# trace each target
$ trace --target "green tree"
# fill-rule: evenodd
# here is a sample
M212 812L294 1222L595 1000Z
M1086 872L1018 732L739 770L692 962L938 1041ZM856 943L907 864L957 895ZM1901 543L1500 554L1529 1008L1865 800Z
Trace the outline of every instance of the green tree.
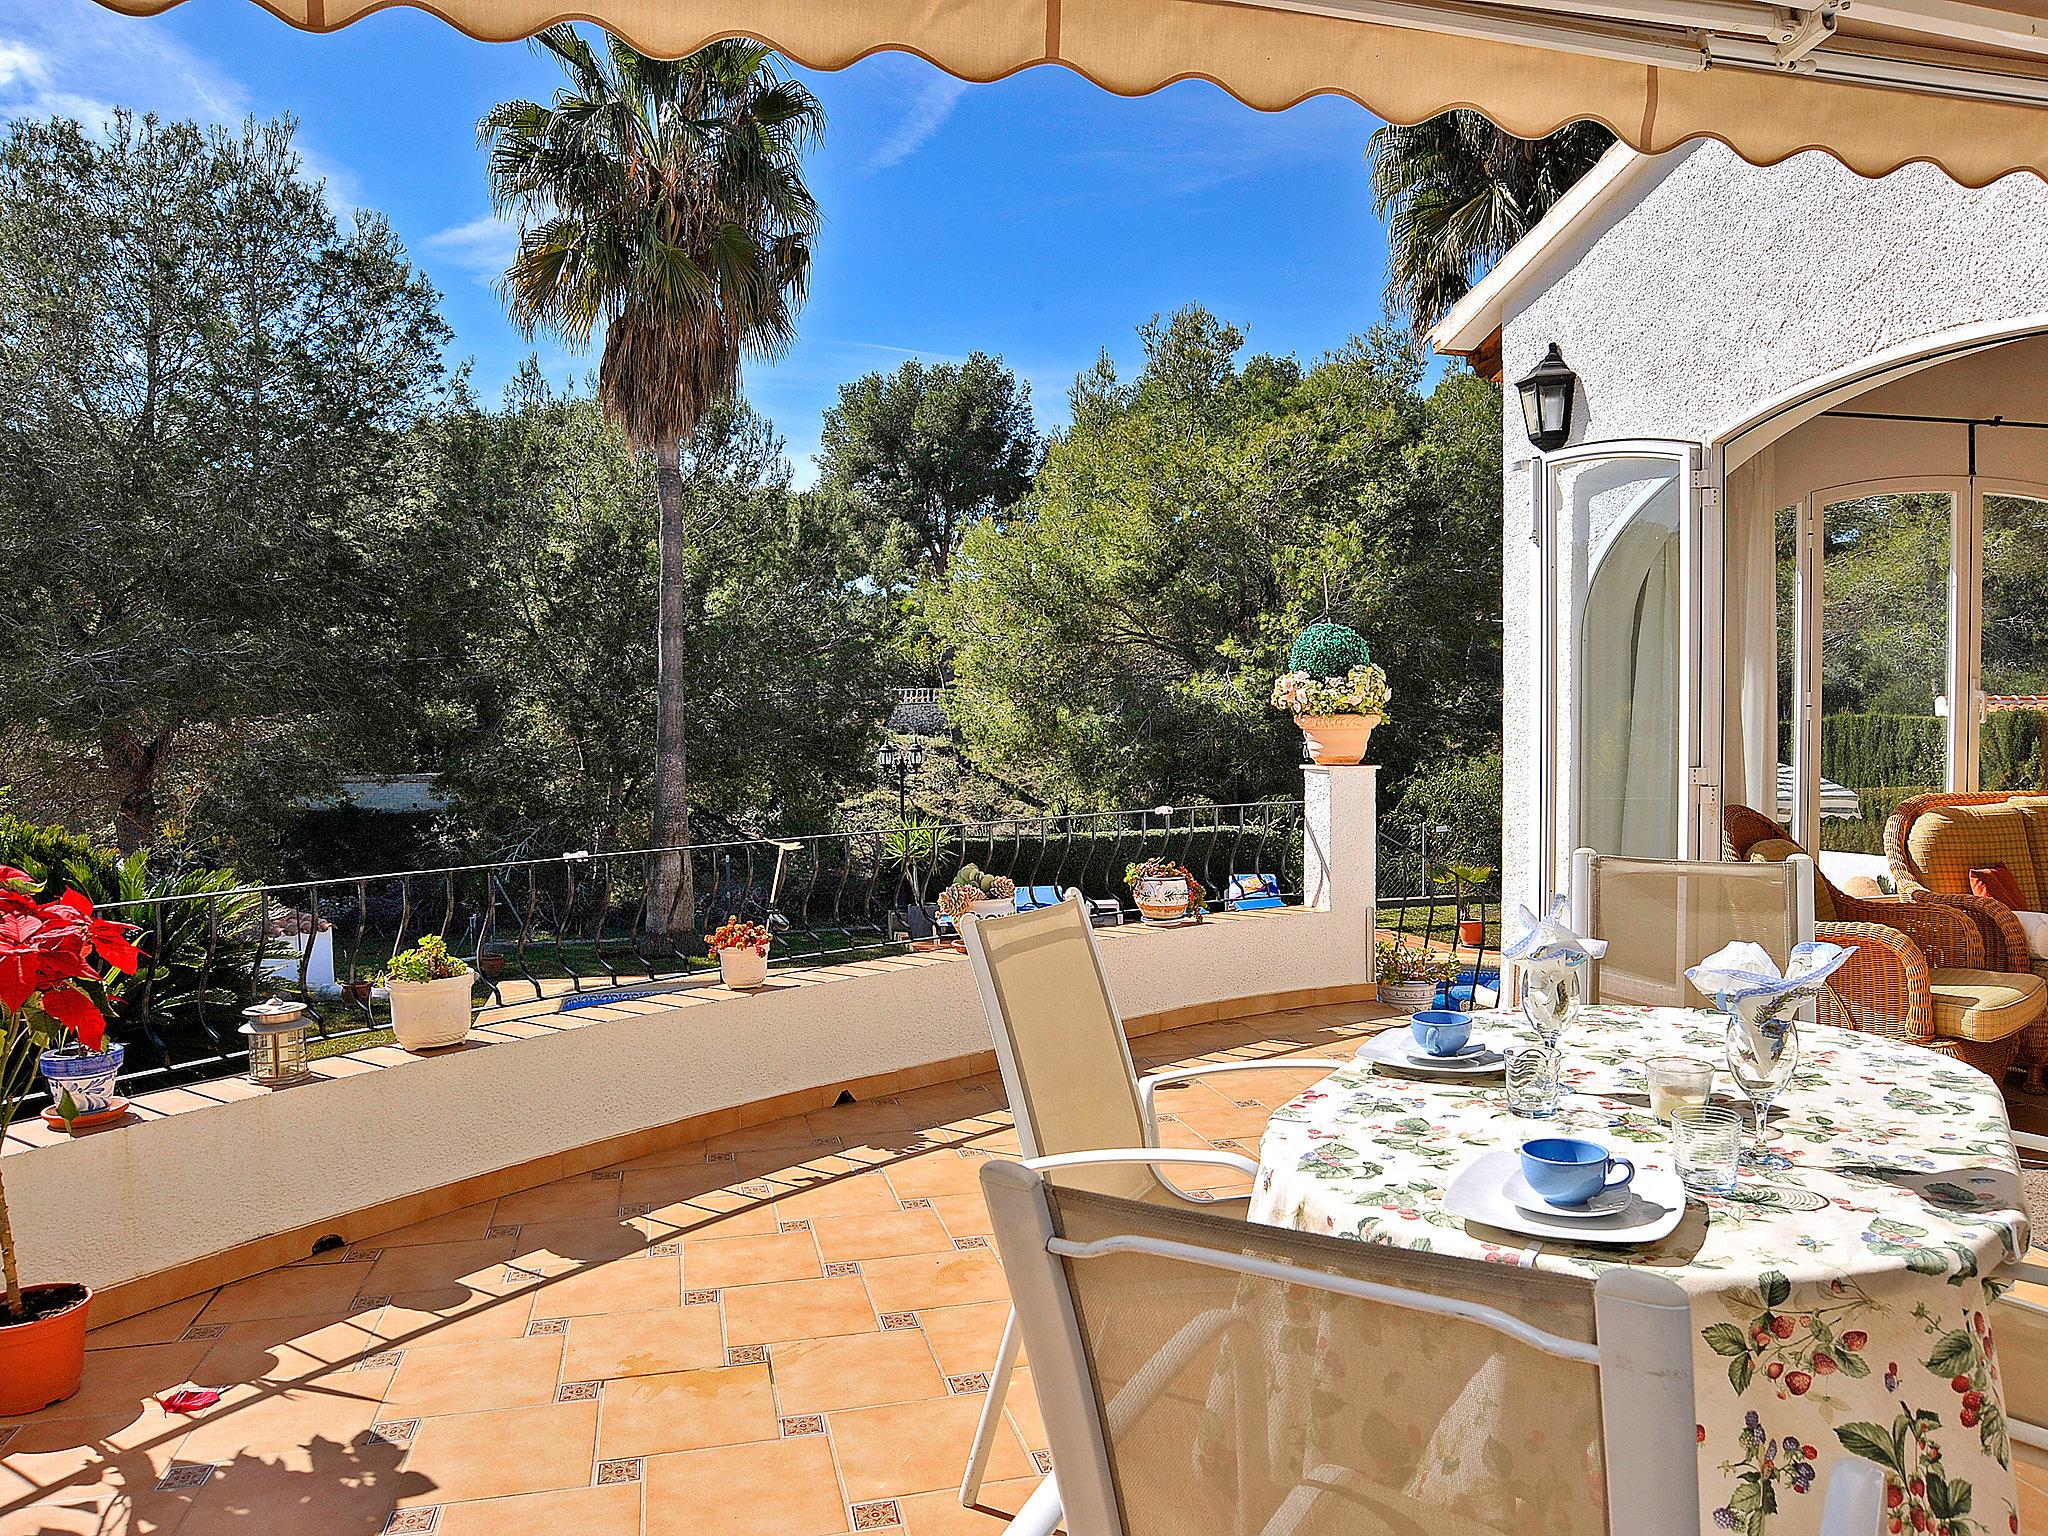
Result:
M1012 506L1030 487L1040 448L1031 410L1029 388L998 360L976 351L962 364L926 365L912 358L891 374L871 373L840 387L838 402L823 418L820 489L845 497L867 537L897 565L943 580L960 541L972 523Z
M472 638L466 688L474 721L450 750L445 777L461 813L494 848L630 847L646 836L651 814L659 512L644 463L593 398L550 391L531 363L508 389L502 410L473 415L450 431L450 492L468 499L479 579L494 598ZM728 833L818 828L841 796L867 779L871 740L886 712L887 600L859 580L864 556L850 525L822 519L816 502L791 496L783 446L766 423L741 403L716 404L693 431L680 489L683 563L670 569L694 616L675 667L692 705L685 726L697 813Z
M974 526L933 609L934 628L954 649L959 686L949 707L973 749L994 769L1055 799L1126 805L1180 797L1250 798L1294 788L1301 738L1267 700L1296 630L1325 614L1361 629L1394 682L1394 712L1374 746L1394 774L1428 757L1492 745L1498 721L1499 391L1462 373L1423 396L1414 351L1385 333L1359 339L1304 373L1292 360L1256 356L1239 366L1243 334L1196 307L1144 328L1145 368L1126 382L1105 361L1075 382L1071 429L1051 442L1034 489L1008 519Z
M187 804L236 776L286 775L301 790L331 780L342 766L373 767L409 663L432 645L411 631L416 596L431 579L439 552L411 494L410 427L444 399L436 298L380 217L363 211L343 230L295 155L290 122L248 123L238 133L119 114L102 138L69 121L16 121L0 142L0 584L11 597L0 623L0 736L32 740L95 772L121 849L155 838L169 811L167 785Z
M520 100L498 106L482 121L495 203L523 220L519 248L503 282L513 317L530 332L545 327L582 346L604 325L597 396L634 447L652 453L660 512L653 838L663 846L689 842L688 718L693 704L682 686L695 612L683 571L692 557L681 454L700 420L736 393L744 356L776 356L788 346L807 283L818 214L802 173L803 150L823 129L823 109L803 86L783 76L769 49L745 40L719 41L680 61L654 60L611 38L601 54L570 26L560 23L535 40L560 63L569 81L550 106ZM672 918L693 929L695 916L687 859L662 868L663 887L651 907L651 931L665 932Z
M1607 150L1615 138L1604 126L1588 121L1576 122L1541 140L1524 140L1500 130L1479 113L1460 108L1414 125L1386 124L1373 133L1367 150L1376 213L1388 220L1388 300L1418 334L1438 321L1471 287L1481 272L1525 235Z

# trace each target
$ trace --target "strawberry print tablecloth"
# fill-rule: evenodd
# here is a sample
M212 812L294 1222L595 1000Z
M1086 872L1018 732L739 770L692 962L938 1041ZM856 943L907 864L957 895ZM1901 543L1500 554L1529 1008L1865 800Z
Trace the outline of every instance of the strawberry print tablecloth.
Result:
M1731 1098L1722 1016L1682 1009L1587 1008L1562 1042L1566 1099L1557 1119L1533 1122L1506 1113L1500 1080L1426 1080L1360 1065L1337 1072L1275 1113L1262 1141L1252 1219L1301 1230L1590 1275L1619 1262L1661 1270L1693 1296L1702 1531L1792 1536L1818 1531L1828 1465L1843 1457L1869 1458L1885 1469L1890 1532L1969 1536L2018 1532L2016 1492L1988 1304L1997 1287L1989 1273L2027 1247L2024 1202L2002 1097L1983 1073L1905 1042L1804 1024L1800 1068L1774 1110L1769 1158L1745 1170L1732 1197L1693 1198L1681 1228L1661 1244L1616 1249L1474 1232L1440 1208L1443 1189L1477 1155L1541 1134L1590 1134L1625 1148L1640 1167L1671 1165L1668 1132L1649 1117L1642 1062L1669 1053L1716 1062L1716 1098ZM1518 1015L1477 1014L1474 1035L1512 1050L1535 1041Z

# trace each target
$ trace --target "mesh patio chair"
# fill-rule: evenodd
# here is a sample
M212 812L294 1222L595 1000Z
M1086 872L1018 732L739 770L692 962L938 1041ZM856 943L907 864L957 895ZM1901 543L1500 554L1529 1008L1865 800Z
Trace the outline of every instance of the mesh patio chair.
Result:
M1823 1021L1911 1041L1965 1062L2000 1080L2031 1041L2029 1090L2039 1091L2039 1064L2048 1045L2048 986L2028 971L1989 967L1979 929L1964 911L1950 904L1848 895L1816 870L1814 889L1817 938L1852 948L1855 956L1829 979L1823 1005ZM1750 808L1732 805L1724 812L1724 831L1735 858L1751 862L1772 862L1803 853L1782 826Z
M1001 1073L1025 1157L1159 1144L1153 1099L1161 1088L1246 1070L1301 1068L1327 1073L1350 1064L1333 1058L1292 1058L1224 1063L1137 1076L1088 913L1077 898L1042 909L989 919L964 918L960 925L988 1017ZM1017 1357L1018 1337L1014 1307L1003 1336L960 1495L964 1505L974 1506ZM1103 1170L1104 1189L1135 1198L1194 1203L1210 1200L1208 1193L1185 1190L1151 1168L1126 1165ZM1211 1149L1177 1154L1178 1162L1256 1177L1257 1163L1236 1153Z
M1778 863L1688 862L1604 855L1582 848L1574 856L1571 901L1572 926L1579 934L1607 941L1606 955L1595 963L1587 1002L1672 1007L1698 1006L1702 1000L1685 977L1684 971L1735 940L1759 943L1780 967L1787 965L1792 948L1813 936L1814 906L1813 862L1801 853Z
M1044 1536L1063 1515L1072 1536L1514 1536L1536 1531L1571 1536L1696 1536L1700 1526L1690 1308L1684 1292L1667 1278L1617 1265L1596 1281L1248 1224L1220 1213L1119 1199L1070 1182L1135 1158L1143 1166L1176 1153L1138 1150L989 1164L981 1179L1030 1354L1055 1469L1010 1527L1012 1536ZM1828 1478L1821 1536L1873 1536L1880 1528L1884 1476L1876 1464L1844 1458Z

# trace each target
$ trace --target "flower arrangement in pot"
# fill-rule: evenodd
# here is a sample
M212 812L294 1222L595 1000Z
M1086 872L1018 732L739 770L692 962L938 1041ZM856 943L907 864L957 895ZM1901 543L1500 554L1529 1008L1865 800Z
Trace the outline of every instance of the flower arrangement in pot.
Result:
M1000 916L1014 911L1015 882L1007 877L985 873L972 863L960 868L952 882L940 895L938 904L942 913L956 920L970 913L979 916Z
M1451 887L1456 908L1458 942L1464 946L1476 948L1483 946L1485 934L1485 917L1469 917L1471 894L1493 876L1492 866L1454 864L1435 877L1439 884Z
M1288 711L1302 730L1314 763L1330 765L1361 764L1373 729L1383 718L1392 694L1384 671L1372 663L1366 642L1356 631L1338 623L1318 623L1303 630L1290 651L1289 671L1274 681L1271 707Z
M1144 924L1155 926L1171 926L1186 922L1200 922L1204 913L1205 887L1188 868L1174 861L1158 858L1127 866L1125 879Z
M1459 970L1455 956L1432 949L1424 940L1410 942L1406 935L1379 938L1375 947L1377 995L1380 1001L1393 1008L1411 1012L1432 1007L1442 987L1455 978Z
M17 868L0 866L0 1126L10 1123L31 1079L31 1061L39 1057L58 1097L58 1107L72 1118L83 1108L62 1070L89 1057L113 1057L106 1088L119 1067L119 1046L109 1048L105 1038L106 974L94 966L95 957L115 971L134 975L140 961L131 926L97 918L90 901L72 889L49 903L37 899L39 882ZM0 1418L35 1412L77 1392L83 1367L89 1287L72 1282L22 1286L4 1188L0 1190Z
M718 958L723 985L732 990L755 990L765 985L771 935L767 926L729 916L708 938L708 946Z
M393 956L381 977L389 995L392 1027L398 1044L407 1051L420 1052L455 1045L465 1038L471 1025L473 976L467 964L448 952L444 939L428 934L410 949Z

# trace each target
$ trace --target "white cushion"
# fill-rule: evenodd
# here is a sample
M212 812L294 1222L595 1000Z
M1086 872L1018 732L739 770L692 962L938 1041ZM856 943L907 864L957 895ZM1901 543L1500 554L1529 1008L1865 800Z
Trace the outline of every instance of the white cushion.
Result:
M2034 957L2048 958L2048 913L2029 911L2015 911L2015 915L2026 933L2030 952Z

